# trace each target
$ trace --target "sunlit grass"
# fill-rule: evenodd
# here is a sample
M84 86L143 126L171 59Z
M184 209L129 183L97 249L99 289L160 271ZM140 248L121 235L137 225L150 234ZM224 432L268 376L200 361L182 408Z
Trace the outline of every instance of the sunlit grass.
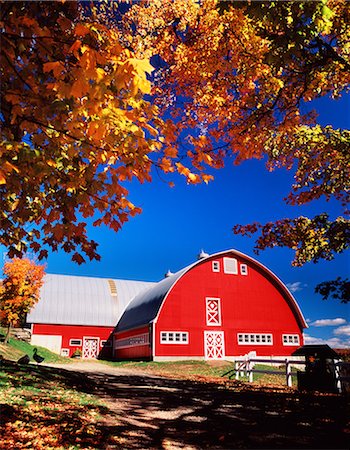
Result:
M4 358L11 361L17 361L21 357L25 355L29 356L33 363L33 351L35 347L37 347L39 355L45 358L45 362L50 363L66 363L72 361L68 358L63 357L43 347L37 346L33 346L27 342L19 340L14 338L10 338L8 344L0 343L0 355ZM4 335L4 330L0 328L0 333Z
M28 448L43 449L78 448L91 449L96 448L94 444L103 438L98 425L101 418L108 410L98 398L92 395L74 387L75 380L71 380L73 387L67 386L66 376L54 371L48 371L41 367L21 366L11 363L6 363L0 373L0 395L2 400L3 426L3 433L2 440L3 448Z

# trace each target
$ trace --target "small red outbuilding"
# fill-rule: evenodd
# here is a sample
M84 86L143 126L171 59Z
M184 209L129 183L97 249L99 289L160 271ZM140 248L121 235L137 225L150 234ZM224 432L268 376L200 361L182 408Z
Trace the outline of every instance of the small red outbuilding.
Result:
M303 344L303 328L308 327L293 296L279 278L256 260L235 250L229 250L209 256L205 254L195 263L166 278L149 289L140 293L131 301L122 315L114 331L113 354L115 359L151 359L156 360L221 359L232 360L236 357L255 351L258 356L271 358L291 355L294 350Z

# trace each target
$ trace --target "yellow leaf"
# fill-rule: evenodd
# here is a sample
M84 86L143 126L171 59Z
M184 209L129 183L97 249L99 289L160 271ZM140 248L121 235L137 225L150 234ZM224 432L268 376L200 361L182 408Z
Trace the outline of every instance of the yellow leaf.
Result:
M191 173L190 172L187 176L189 182L193 184L201 182L200 181L200 177L198 175Z
M100 81L104 78L106 74L104 70L101 68L97 68L96 71L97 76L97 80Z
M184 167L182 164L177 162L175 165L176 165L178 172L178 173L187 177L188 176L190 172L188 168Z

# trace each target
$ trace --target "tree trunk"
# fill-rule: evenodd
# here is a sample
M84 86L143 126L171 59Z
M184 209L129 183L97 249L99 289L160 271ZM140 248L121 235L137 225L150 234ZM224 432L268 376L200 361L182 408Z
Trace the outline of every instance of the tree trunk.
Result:
M10 322L7 327L7 329L4 341L5 344L8 344L10 336L11 324Z

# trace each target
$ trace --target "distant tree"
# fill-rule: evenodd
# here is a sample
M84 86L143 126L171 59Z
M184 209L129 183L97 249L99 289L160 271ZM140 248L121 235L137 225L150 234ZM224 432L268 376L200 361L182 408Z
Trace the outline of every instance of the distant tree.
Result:
M5 338L5 343L7 343L9 338L11 327L20 322L24 319L25 315L39 299L40 294L40 290L43 284L44 270L44 266L36 264L35 262L27 258L16 258L5 263L3 271L5 276L0 286L0 315L1 323L8 328Z

